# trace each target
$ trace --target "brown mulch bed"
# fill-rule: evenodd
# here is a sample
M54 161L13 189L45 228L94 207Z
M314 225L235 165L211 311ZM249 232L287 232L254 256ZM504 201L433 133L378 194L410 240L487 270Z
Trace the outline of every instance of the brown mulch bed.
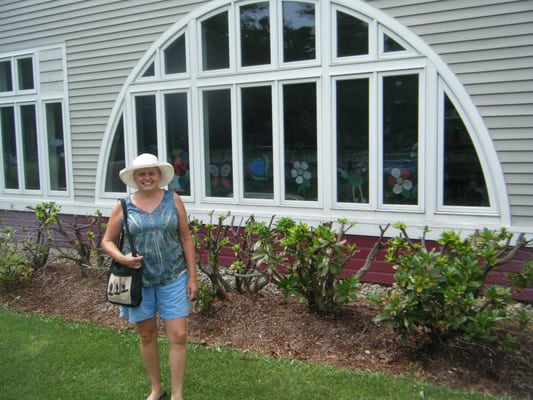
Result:
M518 334L520 351L512 354L493 348L462 342L421 349L399 342L390 327L371 321L377 312L376 306L363 300L343 307L334 316L324 316L309 312L305 303L292 298L286 299L276 290L264 290L255 296L231 294L226 301L216 301L209 312L194 311L189 320L189 341L210 346L223 346L275 356L325 364L363 371L369 370L397 376L413 376L433 383L474 390L489 394L507 394L519 399L533 399L533 327ZM85 278L75 266L55 265L38 272L25 285L0 291L0 303L14 310L59 316L78 321L88 321L118 329L128 328L128 323L118 317L118 307L108 304L104 298L105 273L93 271Z

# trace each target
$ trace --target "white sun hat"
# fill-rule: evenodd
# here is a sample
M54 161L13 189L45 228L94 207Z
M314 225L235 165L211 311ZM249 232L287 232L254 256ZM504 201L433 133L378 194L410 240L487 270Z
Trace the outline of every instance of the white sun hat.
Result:
M166 185L174 178L175 174L173 166L169 163L165 162L160 162L154 154L144 153L136 157L132 162L132 166L122 169L119 173L120 178L126 185L137 189L138 187L134 180L134 172L139 169L157 167L161 172L161 179L159 185L164 186Z

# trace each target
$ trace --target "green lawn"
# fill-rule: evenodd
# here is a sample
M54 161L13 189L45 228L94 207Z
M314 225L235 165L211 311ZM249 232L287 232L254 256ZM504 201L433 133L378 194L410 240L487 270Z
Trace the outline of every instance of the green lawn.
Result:
M82 400L146 399L149 387L139 353L137 335L129 330L119 331L90 324L78 323L56 318L17 313L0 308L0 400L26 399L47 400L75 399ZM491 397L476 393L457 391L425 384L411 379L398 379L379 374L369 373L362 374L344 369L284 360L224 349L216 349L190 344L185 393L186 400L277 400L410 399L510 399L505 397ZM166 365L166 341L161 339L164 382L168 388L169 377Z

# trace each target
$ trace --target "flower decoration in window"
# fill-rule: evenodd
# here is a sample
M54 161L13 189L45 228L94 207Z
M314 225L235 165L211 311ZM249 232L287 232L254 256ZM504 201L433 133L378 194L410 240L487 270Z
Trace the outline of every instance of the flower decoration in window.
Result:
M347 171L349 170L339 168L338 170L340 173L341 178L347 180L351 187L352 201L355 202L366 202L367 200L364 195L363 188L364 179L363 175L367 172L367 168L363 167L357 167L353 172Z
M413 181L410 179L411 175L408 169L392 168L389 175L388 183L391 188L393 194L408 199L412 197L415 193Z
M309 170L309 164L305 161L293 161L293 167L291 171L291 176L295 181L298 187L298 193L301 194L305 199L306 190L311 187L311 181L312 175Z
M188 163L189 159L188 152L182 151L180 150L175 152L175 156L171 163L174 169L175 175L171 182L169 184L169 189L178 192L184 192L188 189L189 181L190 183L189 174L189 167Z
M211 180L211 184L212 188L216 188L221 187L225 189L231 189L231 184L230 180L231 168L230 164L224 163L220 168L215 164L211 164L210 166Z
M268 158L265 154L260 157L254 158L248 162L248 166L250 170L252 179L259 181L264 181L269 180L268 175L270 167L270 163Z

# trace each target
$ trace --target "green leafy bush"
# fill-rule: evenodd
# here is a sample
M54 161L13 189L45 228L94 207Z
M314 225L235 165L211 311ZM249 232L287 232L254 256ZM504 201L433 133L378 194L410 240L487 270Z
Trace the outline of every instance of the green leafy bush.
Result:
M396 224L402 233L390 241L386 258L390 262L394 263L395 279L392 289L373 298L381 306L380 313L374 320L388 323L404 338L418 333L431 340L444 340L459 336L465 339L473 339L487 342L498 341L497 329L502 321L508 320L507 309L512 300L510 288L495 285L486 287L486 280L490 273L513 255L517 247L523 246L527 243L521 236L515 247L510 247L509 242L512 236L503 229L499 231L481 230L463 239L454 231L443 232L438 240L436 248L427 248L425 240L413 241L407 236L405 224Z
M33 270L29 264L28 260L23 256L14 238L15 231L10 227L5 227L0 233L0 282L6 283L13 283L22 281L28 278Z
M334 231L332 222L321 223L314 228L302 222L298 223L289 218L282 218L275 225L273 229L267 229L263 226L256 231L258 236L254 248L254 258L258 265L264 265L269 274L272 282L282 288L286 296L296 295L306 299L310 308L320 312L329 312L340 303L353 299L358 288L358 280L354 275L341 280L344 265L356 254L356 246L347 242L344 238L345 232L355 224L344 221L339 221L340 225L338 231Z

